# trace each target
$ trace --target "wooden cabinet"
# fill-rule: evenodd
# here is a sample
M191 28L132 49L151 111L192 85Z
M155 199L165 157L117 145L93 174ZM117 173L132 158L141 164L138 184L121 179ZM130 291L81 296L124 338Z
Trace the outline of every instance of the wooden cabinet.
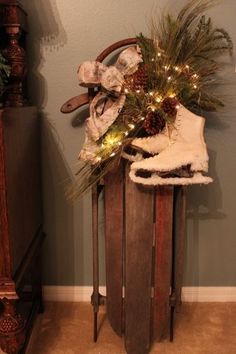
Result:
M40 268L40 249L44 235L42 229L41 188L40 143L40 130L38 114L35 107L17 107L13 108L7 108L0 112L0 305L0 345L3 351L10 354L17 353L24 353L34 316L38 311L42 311L42 298Z
M44 235L42 231L41 186L40 140L40 123L36 108L28 106L26 98L27 94L26 89L26 56L26 35L28 31L27 20L27 15L18 0L0 0L0 48L11 68L9 81L1 98L5 108L0 113L0 346L3 351L9 354L24 353L35 316L38 311L42 311L42 296L40 266L40 251Z

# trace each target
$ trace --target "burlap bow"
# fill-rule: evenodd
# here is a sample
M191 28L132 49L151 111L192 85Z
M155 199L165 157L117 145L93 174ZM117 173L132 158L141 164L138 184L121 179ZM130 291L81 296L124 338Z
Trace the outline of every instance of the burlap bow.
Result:
M78 70L79 82L80 85L89 88L98 86L102 88L93 99L90 105L90 117L86 119L86 137L85 142L79 156L80 159L94 163L96 162L96 153L99 148L97 141L102 136L103 136L116 119L123 108L126 98L125 93L122 89L125 80L125 76L132 75L138 68L138 64L143 62L138 45L133 47L130 47L121 52L115 64L109 67L97 61L87 61L81 64Z

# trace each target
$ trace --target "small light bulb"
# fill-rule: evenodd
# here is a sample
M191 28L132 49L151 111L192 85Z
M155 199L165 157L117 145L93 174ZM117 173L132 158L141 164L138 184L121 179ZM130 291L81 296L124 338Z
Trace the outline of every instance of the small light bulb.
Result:
M121 146L123 144L120 142L118 142L118 145Z
M114 140L111 138L109 139L108 137L107 142L109 145L113 145L114 144Z
M139 88L137 91L136 89L136 93L140 93L140 92Z
M180 105L176 105L176 108L177 110L180 109Z
M159 51L157 55L159 57L161 57L161 53Z
M190 66L189 65L185 65L186 70L187 69L190 69Z
M158 102L161 102L161 98L159 97L160 96L156 97L155 101L156 99L156 102L160 103Z
M126 95L129 91L126 87L124 91L126 93Z
M115 152L113 152L110 154L110 158L111 157L115 156Z
M156 60L153 58L150 60L153 62Z
M154 93L152 91L148 93L150 94L148 95L153 96Z
M165 65L164 68L166 70L168 70L168 66Z
M197 89L197 85L195 83L193 86L194 89Z
M179 71L179 67L177 66L174 67L175 71L179 72L177 71Z
M133 124L128 124L128 125L130 129L134 129L135 127L135 125Z
M143 117L139 118L143 121L145 118L146 117Z
M168 78L168 81L171 81L172 79L172 77L170 75Z
M125 136L128 136L128 131L125 131L124 135L125 133Z
M172 92L169 96L170 98L174 98L176 95L173 93Z

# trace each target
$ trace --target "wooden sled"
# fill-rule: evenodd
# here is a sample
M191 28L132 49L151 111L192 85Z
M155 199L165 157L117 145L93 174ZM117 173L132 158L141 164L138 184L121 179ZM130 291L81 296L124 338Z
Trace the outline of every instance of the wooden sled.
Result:
M114 331L120 336L124 336L126 350L128 354L143 354L148 353L154 340L159 341L169 336L170 340L173 340L174 319L175 310L179 308L181 301L181 292L183 269L185 229L186 187L178 186L145 187L133 183L128 176L129 162L122 160L119 167L107 173L104 179L105 242L106 272L106 286L107 290L106 301L108 319ZM98 242L98 198L101 186L97 185L93 187L92 198L93 250L93 289L92 301L94 312L94 342L98 335L97 314L100 306L104 301L104 297L99 294L99 265ZM94 96L94 89L89 89L87 93L72 98L63 105L61 111L65 113L69 113L80 107L89 103ZM95 59L101 62L116 50L137 43L136 38L130 38L117 42L105 50Z

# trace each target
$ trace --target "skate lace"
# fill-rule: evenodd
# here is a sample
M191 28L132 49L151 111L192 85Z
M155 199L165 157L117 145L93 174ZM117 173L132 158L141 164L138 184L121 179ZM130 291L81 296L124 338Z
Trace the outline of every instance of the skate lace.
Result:
M176 118L174 124L172 126L172 130L173 128L170 138L170 144L174 144L177 140L177 138L179 134L179 130L181 123L181 115L179 112L176 116Z

